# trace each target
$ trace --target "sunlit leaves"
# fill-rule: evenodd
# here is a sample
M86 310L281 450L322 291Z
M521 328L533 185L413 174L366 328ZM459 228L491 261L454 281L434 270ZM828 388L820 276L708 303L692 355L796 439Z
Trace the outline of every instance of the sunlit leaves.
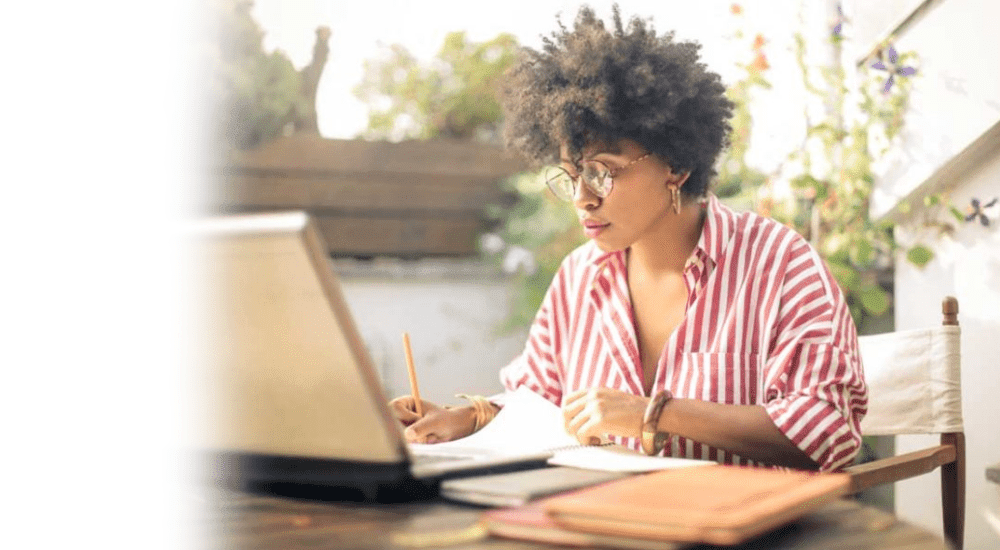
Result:
M860 276L856 267L843 263L831 261L827 261L828 266L832 274L838 283L842 288L855 288L860 282Z
M870 240L866 239L858 239L848 247L848 256L853 264L859 266L870 266L875 258L876 251Z
M934 258L934 254L931 249L924 245L917 245L907 250L906 257L909 262L917 266L922 268Z
M880 286L874 285L869 285L860 289L858 293L862 307L866 313L876 317L883 315L887 312L890 304L890 297L888 292Z
M804 87L814 99L826 107L816 119L806 113L806 136L799 148L789 154L780 175L790 188L792 197L784 202L769 200L767 212L805 236L817 249L844 293L855 320L861 325L869 318L886 314L891 306L891 285L887 276L898 248L893 232L893 222L887 219L873 221L869 212L872 189L876 178L872 164L886 153L893 138L902 127L912 84L911 79L897 79L890 93L883 93L886 73L865 66L858 89L848 89L844 66L815 66L807 55L805 38L796 34L794 52ZM846 22L838 20L831 40L836 44ZM900 62L914 60L914 55L908 52L896 58Z
M366 61L364 78L354 91L355 95L369 106L369 123L365 138L399 140L403 139L440 137L497 141L502 113L497 98L497 91L502 74L512 64L518 44L512 35L501 34L489 41L480 43L468 41L464 32L454 32L447 35L437 56L428 62L418 60L402 45L389 46L381 58Z

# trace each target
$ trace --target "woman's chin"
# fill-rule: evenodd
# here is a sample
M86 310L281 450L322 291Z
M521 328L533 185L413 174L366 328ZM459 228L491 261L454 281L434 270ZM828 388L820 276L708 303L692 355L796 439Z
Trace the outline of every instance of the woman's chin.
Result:
M627 246L623 246L619 243L599 238L591 239L595 244L601 251L606 253L619 251L624 250Z

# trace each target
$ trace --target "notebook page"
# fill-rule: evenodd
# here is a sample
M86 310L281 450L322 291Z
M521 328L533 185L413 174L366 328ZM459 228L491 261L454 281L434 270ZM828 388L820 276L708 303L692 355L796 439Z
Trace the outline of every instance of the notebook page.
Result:
M522 387L508 396L504 406L494 419L479 431L461 439L437 444L409 444L412 451L424 454L481 454L485 451L507 455L533 454L560 448L579 445L578 441L565 431L561 409L529 389Z

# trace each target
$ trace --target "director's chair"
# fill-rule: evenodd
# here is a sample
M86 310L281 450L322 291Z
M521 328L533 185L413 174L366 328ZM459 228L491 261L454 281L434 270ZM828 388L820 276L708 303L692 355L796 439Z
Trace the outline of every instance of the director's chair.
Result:
M961 407L960 355L960 330L957 319L958 305L956 298L948 297L942 303L943 323L940 327L859 337L859 344L869 391L868 412L861 424L862 434L868 435L940 434L940 445L845 468L851 476L853 494L874 486L890 483L924 474L940 467L944 536L951 545L960 550L963 545L965 494L965 441Z

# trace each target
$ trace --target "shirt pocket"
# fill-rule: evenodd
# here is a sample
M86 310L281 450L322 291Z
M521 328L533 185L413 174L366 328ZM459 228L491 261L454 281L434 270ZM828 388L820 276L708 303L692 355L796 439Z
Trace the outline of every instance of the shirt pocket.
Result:
M674 396L726 404L758 404L762 374L759 368L763 360L756 354L726 353L683 353L681 359L680 368L674 378L672 391Z

